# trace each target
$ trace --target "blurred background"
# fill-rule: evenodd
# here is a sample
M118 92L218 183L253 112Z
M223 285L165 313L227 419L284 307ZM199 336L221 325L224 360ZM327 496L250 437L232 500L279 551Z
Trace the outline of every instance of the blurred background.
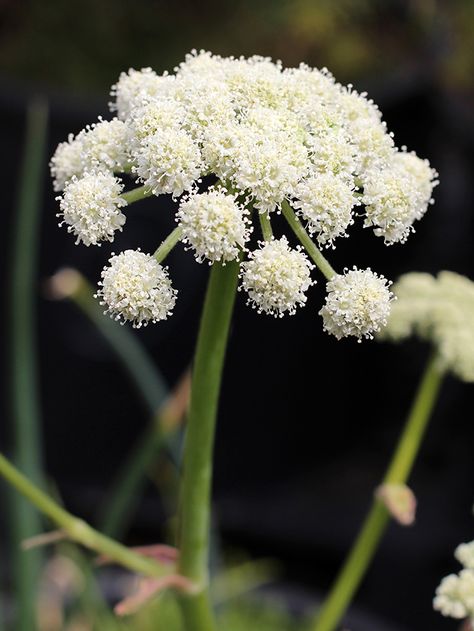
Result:
M434 204L406 245L387 247L357 225L329 256L334 266L370 266L393 280L406 271L452 270L474 278L474 56L473 51L474 1L437 2L433 0L237 0L232 2L135 0L30 1L2 0L0 7L0 121L3 229L0 251L4 305L2 325L3 351L1 450L12 456L19 441L11 409L11 344L10 292L13 281L13 237L18 205L27 108L32 99L42 96L49 108L46 156L41 168L41 204L35 236L34 297L40 427L31 434L43 470L67 509L97 525L132 446L150 425L150 403L140 393L110 342L73 300L54 301L45 281L61 267L73 266L94 284L111 252L131 247L152 251L174 222L167 200L146 200L135 207L123 235L100 249L77 247L66 231L57 229L57 207L46 164L58 143L108 112L109 89L124 69L151 66L158 72L175 67L191 49L207 49L222 55L269 55L289 66L304 62L319 67L327 66L337 78L367 92L380 107L398 146L406 145L428 160L441 173ZM376 343L337 342L323 333L318 312L325 293L322 281L312 291L307 308L281 321L255 314L239 295L227 359L215 454L215 519L217 547L258 558L279 559L277 594L295 609L311 607L328 588L353 539L402 426L428 352L417 342L399 347ZM451 554L458 542L474 539L473 388L448 378L410 483L419 501L417 524L408 529L392 524L356 600L352 629L372 629L364 616L375 616L377 630L456 629L456 624L431 611L431 600L441 577L458 568ZM208 268L196 265L191 254L178 247L168 261L180 296L173 319L132 334L153 360L164 390L174 388L191 360ZM150 469L152 474L137 492L119 536L128 544L153 544L166 538L170 458ZM2 484L0 571L5 619L14 616L12 593L15 559L8 533L8 493Z

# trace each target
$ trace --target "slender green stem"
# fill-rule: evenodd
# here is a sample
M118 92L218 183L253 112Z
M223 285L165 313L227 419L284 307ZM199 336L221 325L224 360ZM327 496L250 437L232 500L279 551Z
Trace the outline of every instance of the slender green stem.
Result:
M273 233L269 216L269 212L259 213L259 218L262 234L265 241L269 241L273 238Z
M44 172L48 111L47 104L40 99L31 103L27 113L27 126L19 193L17 204L16 221L11 264L10 334L6 339L10 339L11 395L13 454L14 461L37 483L42 483L40 409L37 368L36 313L37 290L38 226L40 220L42 187ZM15 627L19 631L33 631L36 627L34 602L42 560L42 553L39 549L26 556L19 548L19 541L38 532L42 528L39 513L21 497L12 493L10 516L12 562L15 592L15 600L17 605Z
M162 242L153 255L158 263L162 263L167 256L180 240L182 236L183 232L182 227L179 225L170 233L166 239Z
M299 240L306 250L312 260L326 278L327 280L331 280L336 273L326 258L325 258L303 226L286 200L282 204L282 212L285 218Z
M345 612L372 559L389 520L389 515L385 506L378 498L374 498L372 505L349 555L318 615L314 627L314 631L334 631ZM441 386L443 375L437 358L434 354L428 362L419 386L406 424L384 478L384 483L393 483L402 484L406 482L411 471Z
M123 199L128 203L126 204L131 204L137 201L144 199L153 195L152 190L147 186L144 185L126 192L121 195L122 199Z
M215 262L212 267L200 326L194 362L189 416L185 440L180 512L180 572L194 581L200 588L199 595L183 597L183 613L187 631L213 631L215 627L208 597L208 565L210 530L210 508L212 473L212 456L218 401L225 353L238 280L239 262L233 261L224 265Z
M35 506L39 510L64 531L69 538L131 570L151 577L160 577L174 571L170 568L165 568L154 560L142 556L95 530L82 520L67 512L38 487L31 482L0 453L0 475Z

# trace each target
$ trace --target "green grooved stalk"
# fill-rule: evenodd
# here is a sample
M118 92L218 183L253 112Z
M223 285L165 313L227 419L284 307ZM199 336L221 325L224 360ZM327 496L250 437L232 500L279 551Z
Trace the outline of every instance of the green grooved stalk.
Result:
M375 497L373 503L349 555L343 567L319 613L313 631L334 631L345 612L372 559L389 520L389 513L381 501ZM434 353L427 364L412 406L409 416L383 481L383 483L405 484L411 471L439 391L443 376L437 357Z
M153 195L152 189L144 185L139 187L138 187L122 194L121 197L129 204L131 204L151 196Z
M194 360L190 408L185 440L180 511L180 556L179 571L198 585L199 593L193 596L183 596L182 601L184 617L187 631L212 631L215 627L208 597L208 570L212 468L212 456L218 401L225 353L238 280L239 263L234 261L224 265L213 263L204 305Z
M328 280L330 280L337 274L328 261L323 255L305 229L290 206L287 201L283 201L281 209L284 216L290 226L300 242L306 250L310 257L318 268L326 278Z
M33 504L38 509L52 520L63 531L65 536L133 571L152 577L161 577L173 572L172 568L163 566L153 560L136 553L112 539L95 530L82 520L70 514L55 502L45 493L33 484L0 453L0 475Z

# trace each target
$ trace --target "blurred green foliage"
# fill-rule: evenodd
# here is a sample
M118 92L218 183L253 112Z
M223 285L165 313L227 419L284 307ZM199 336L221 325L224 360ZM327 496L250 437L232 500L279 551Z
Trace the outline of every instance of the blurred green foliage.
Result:
M158 71L173 68L191 48L205 48L224 55L261 54L283 59L285 65L296 65L302 60L317 66L327 66L343 81L397 71L418 63L423 59L441 64L449 79L463 83L470 82L474 63L471 42L474 20L474 3L470 0L454 0L449 3L425 0L237 0L230 2L180 0L173 2L157 0L88 0L65 2L61 0L24 0L5 0L0 6L0 72L7 76L32 80L71 91L103 91L116 79L121 71L130 67L152 66Z

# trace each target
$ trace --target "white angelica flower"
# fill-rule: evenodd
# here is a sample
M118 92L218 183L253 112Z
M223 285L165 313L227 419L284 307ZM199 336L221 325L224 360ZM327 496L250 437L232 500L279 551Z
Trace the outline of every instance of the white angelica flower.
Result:
M224 262L236 259L248 240L250 233L248 211L236 201L235 196L229 194L221 188L211 188L205 193L192 195L182 201L176 216L183 230L183 241L188 244L194 249L196 258L200 263L206 258L209 262L220 261Z
M338 339L345 337L354 336L360 341L363 337L372 338L374 333L386 324L390 312L390 308L393 295L389 289L390 283L383 276L379 276L370 269L360 270L355 267L341 275L335 275L327 284L327 295L325 304L319 313L322 317L325 331L333 335Z
M352 210L355 205L359 203L354 194L355 186L344 179L329 172L314 175L300 182L295 191L297 199L293 204L303 218L307 221L308 229L311 233L317 233L317 240L322 245L332 245L334 240L338 237L347 235L346 231L349 225L353 223Z
M436 595L433 602L433 607L443 615L457 619L474 618L474 571L469 569L465 569L457 574L450 574L443 579L436 590Z
M410 273L401 277L394 286L393 290L398 299L394 305L386 328L381 337L397 341L402 340L413 334L433 343L438 352L439 363L463 381L474 382L474 283L467 278L452 272L442 271L436 278L428 274Z
M72 233L77 237L76 244L83 242L86 246L93 245L99 245L101 240L113 241L115 230L121 230L126 220L125 216L120 209L128 204L120 197L123 187L122 183L110 173L97 172L85 174L80 180L75 177L66 185L63 196L57 198L60 202L60 212L58 216L62 218L60 225L66 224L68 232Z
M70 134L67 142L63 142L59 144L50 162L50 169L53 180L53 187L56 192L62 191L67 183L73 176L80 177L84 170L84 151L81 137L74 138L73 134Z
M178 129L170 128L164 130L149 137L135 156L137 165L134 169L139 178L155 195L170 194L175 198L180 196L183 192L192 190L196 180L200 178L202 167L202 160L199 147L185 131Z
M470 541L472 542L460 544L455 551L455 556L458 561L467 569L474 570L474 541Z
M185 111L183 107L173 99L156 99L149 103L141 107L135 109L130 115L127 121L128 131L128 141L133 151L137 151L152 136L163 131L165 129L175 129L179 128L185 116Z
M248 294L248 301L259 313L264 312L281 318L285 313L294 314L298 306L303 306L307 299L306 292L312 284L311 277L312 264L300 249L293 249L289 247L287 239L283 237L279 240L274 240L261 244L260 248L250 254L250 259L241 265L241 286Z
M135 329L145 326L150 322L154 323L163 320L170 316L175 305L177 291L173 289L166 269L157 262L151 255L132 250L127 250L117 255L113 255L110 259L108 266L104 267L101 275L102 279L99 283L100 288L97 294L101 304L107 306L106 313L110 313L111 317L121 322L130 321Z
M78 140L82 143L84 170L89 170L102 168L112 171L123 171L129 161L129 155L127 149L128 136L126 123L116 118L110 121L99 119L99 122L89 126L79 134Z
M151 68L144 68L138 71L134 69L130 69L128 73L122 72L117 83L112 86L110 95L116 99L109 104L111 111L116 111L119 118L125 120L134 109L142 106L157 96L161 96L166 94L172 89L175 77L167 75L158 76Z
M366 206L366 217L364 225L368 227L373 226L375 235L383 237L386 243L405 242L409 234L413 229L413 223L421 218L427 209L433 187L437 184L435 171L429 167L428 163L411 154L403 152L394 152L390 163L385 168L372 170L363 180L364 188L363 201Z

